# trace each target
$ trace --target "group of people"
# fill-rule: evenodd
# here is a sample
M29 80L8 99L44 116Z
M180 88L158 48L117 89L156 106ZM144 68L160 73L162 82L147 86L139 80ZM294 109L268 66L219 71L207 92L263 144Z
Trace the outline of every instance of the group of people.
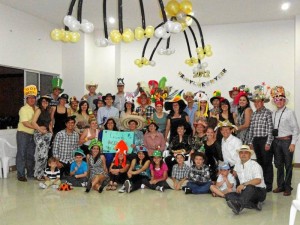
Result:
M270 94L276 107L274 113L263 105L271 99L262 85L257 85L251 94L245 85L233 88L228 92L233 101L223 98L220 91L215 91L211 99L203 92L178 92L172 100L157 99L152 107L150 96L137 83L137 89L132 93L124 92L124 79L117 79L117 95L108 94L96 94L97 84L91 83L86 86L89 93L79 101L75 96L70 98L61 88L62 80L56 77L52 81L53 93L38 98L36 106L37 90L33 84L24 88L26 103L20 110L19 115L20 119L17 134L17 175L19 181L25 181L29 178L40 180L40 188L46 188L52 185L60 185L62 179L74 186L85 187L87 192L95 190L101 193L106 186L107 191L116 191L119 183L123 186L118 191L129 193L141 188L147 188L159 191L167 189L182 190L187 194L197 194L210 193L214 196L224 197L229 207L238 215L243 208L253 208L261 211L261 203L265 200L267 192L282 193L285 197L291 195L292 163L295 147L299 134L299 127L294 112L286 107L288 101L283 86L272 87ZM133 143L129 145L121 140L115 147L115 153L108 152L102 144L105 130L133 132ZM277 174L277 186L273 191L273 156ZM250 100L254 103L255 111L250 107ZM213 107L209 110L209 100ZM135 106L135 97L139 107Z

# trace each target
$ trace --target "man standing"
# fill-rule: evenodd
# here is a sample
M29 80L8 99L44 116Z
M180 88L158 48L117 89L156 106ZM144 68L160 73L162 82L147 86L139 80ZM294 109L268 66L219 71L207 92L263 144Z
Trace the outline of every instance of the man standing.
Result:
M237 151L239 155L239 162L235 165L234 170L239 178L240 184L236 189L236 192L231 192L225 195L226 200L228 205L232 210L235 214L239 214L244 208L255 209L260 211L262 208L262 203L266 197L266 187L261 166L258 163L251 159L251 155L255 154L250 148L250 147L246 145L242 145Z
M250 148L254 150L257 158L257 162L261 165L267 188L267 192L272 191L273 175L273 167L272 163L273 155L271 149L271 144L273 140L272 129L273 131L272 112L264 106L264 102L265 103L269 102L269 98L267 98L263 91L264 90L262 86L258 85L251 100L254 104L256 111L252 115L249 130L249 139Z
M195 127L193 125L194 123L195 113L197 110L198 109L196 104L194 104L194 95L191 91L187 91L189 92L184 93L183 97L184 99L187 103L187 105L185 109L183 110L188 114L189 118L189 122L191 126L191 127Z
M96 107L93 103L94 100L99 98L98 97L99 95L103 95L101 93L97 94L96 91L97 87L98 89L98 84L97 84L93 82L88 83L90 84L86 84L86 88L89 92L89 93L83 96L82 99L86 100L88 102L89 106L89 110L92 112L94 111Z
M222 135L223 136L222 141L222 151L224 162L230 163L229 164L231 169L232 168L233 168L239 160L238 153L237 155L236 149L239 149L242 145L242 141L238 138L232 135L232 130L236 127L227 120L223 121L219 121L217 128L219 128Z
M31 123L33 118L36 107L35 107L37 92L37 88L33 85L29 85L24 88L24 95L26 99L26 103L19 111L19 120L16 137L17 139L17 153L16 157L17 177L19 181L26 182L27 180L25 173L25 167L27 171L27 177L34 179L34 168L35 160L34 156L35 152L35 143L33 138L34 128Z
M273 117L274 127L273 131L274 139L272 145L272 150L274 154L274 162L277 169L277 188L273 190L274 193L278 193L283 192L283 196L290 196L292 188L291 183L293 168L292 162L295 149L295 143L297 142L299 135L299 128L295 114L293 111L286 107L287 101L284 88L281 86L277 86L272 89L271 94L274 102L277 108L273 113Z
M151 103L151 98L147 96L148 95L144 92L143 91L137 99L138 104L140 104L141 105L136 108L136 113L141 116L148 120L149 119L151 119L154 112L155 112L155 108L150 105Z
M119 113L118 109L113 106L113 104L115 97L111 93L107 93L106 95L102 97L102 98L104 102L105 106L98 109L97 117L97 121L99 125L100 126L101 126L105 123L107 119L113 117L114 119L118 119L119 117Z
M231 97L232 101L230 103L230 109L231 113L237 113L237 105L234 104L235 97L239 94L240 90L240 88L238 87L233 87L232 90L229 91L229 96Z
M72 116L68 117L65 123L67 127L63 130L57 133L54 139L53 146L53 156L59 159L58 167L60 170L62 175L68 176L70 172L70 164L74 161L73 156L73 151L74 151L79 148L78 141L79 143L79 134L74 130L75 124L75 116Z
M65 90L61 88L62 86L63 81L62 79L58 77L54 77L52 80L52 93L47 95L50 97L51 97L51 102L49 103L50 109L53 106L57 106L58 104L58 98L60 94Z
M123 110L124 112L125 99L124 84L125 86L124 79L125 78L118 78L117 81L117 87L118 91L115 97L116 97L114 103L114 107L118 109L120 114ZM133 97L137 96L139 92L140 87L140 83L137 83L137 88L133 93Z

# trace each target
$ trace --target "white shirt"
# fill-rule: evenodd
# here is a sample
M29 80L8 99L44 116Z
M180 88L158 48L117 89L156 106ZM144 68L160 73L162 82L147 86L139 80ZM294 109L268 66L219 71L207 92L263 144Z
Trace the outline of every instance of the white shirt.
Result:
M293 135L292 136L292 140L291 144L295 144L297 142L299 135L299 128L296 117L294 111L291 110L285 107L282 108L274 112L273 111L272 116L274 127L274 129L278 129L278 137L284 137ZM279 120L280 118L280 123L279 124ZM283 111L284 109L284 113Z
M98 109L97 117L97 121L99 125L103 125L106 121L107 119L111 117L114 118L119 118L119 110L116 108L112 106L110 107L105 106Z
M264 180L262 168L256 161L249 159L246 163L242 164L240 160L235 166L234 169L237 173L240 183L242 184L249 181L257 178L261 179L261 183L255 186L258 187L265 188L266 186Z
M226 139L222 138L222 151L224 162L228 162L231 166L233 166L239 161L240 161L238 154L236 150L240 149L242 145L242 141L238 138L232 135L232 134L225 140Z
M234 177L230 172L227 177L228 180L230 184L233 184L233 187L232 188L234 192L236 189L236 181ZM222 191L226 191L224 190L228 189L226 182L225 182L218 188ZM220 174L217 179L217 182L223 182L223 176Z

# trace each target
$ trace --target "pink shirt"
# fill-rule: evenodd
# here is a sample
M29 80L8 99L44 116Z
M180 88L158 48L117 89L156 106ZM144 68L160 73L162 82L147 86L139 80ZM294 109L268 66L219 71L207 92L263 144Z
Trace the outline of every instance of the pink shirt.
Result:
M153 168L153 166L154 165L150 164L150 170L153 171L154 175L154 179L159 179L163 178L163 175L165 171L168 171L168 168L166 164L164 163L163 163L161 168Z
M144 136L144 146L147 148L149 156L152 156L154 150L157 150L164 151L166 146L165 140L163 134L159 132L156 132L156 134L154 138L152 138L150 132L147 132ZM158 150L158 146L160 147Z

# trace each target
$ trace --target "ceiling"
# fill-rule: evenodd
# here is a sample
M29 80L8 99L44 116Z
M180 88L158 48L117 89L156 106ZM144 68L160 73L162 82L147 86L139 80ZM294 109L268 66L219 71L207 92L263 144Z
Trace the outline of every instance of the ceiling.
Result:
M289 10L284 12L280 8L283 0L190 0L193 4L193 9L194 15L202 25L209 25L235 23L242 23L262 21L281 20L294 19L296 15L300 15L300 0L289 0L291 6ZM54 24L54 27L63 27L62 22L63 18L67 13L71 0L0 0L0 3L9 6L47 21ZM123 0L123 27L134 28L141 25L141 15L140 11L139 0ZM85 0L83 4L82 18L90 21L98 28L103 28L102 0ZM146 25L151 25L155 26L162 21L158 0L143 0L144 4L146 19ZM117 18L117 0L107 0L107 15ZM109 24L109 29L117 28L118 21L113 25ZM75 17L77 10L77 3L76 3L73 14ZM164 0L165 5L169 0Z

